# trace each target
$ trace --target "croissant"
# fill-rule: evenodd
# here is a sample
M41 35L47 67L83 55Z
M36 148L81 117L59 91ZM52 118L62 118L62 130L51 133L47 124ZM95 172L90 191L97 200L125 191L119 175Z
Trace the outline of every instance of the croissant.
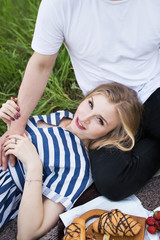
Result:
M106 212L99 217L93 224L93 228L95 232L108 235L117 236L135 236L140 231L141 227L139 223L138 223L134 220L128 215L123 213L120 210L116 209L115 209L107 213L108 212Z
M84 240L86 239L85 234L85 220L79 217L78 217L76 218L75 218L71 224L66 228L66 233L64 237L63 236L63 240Z

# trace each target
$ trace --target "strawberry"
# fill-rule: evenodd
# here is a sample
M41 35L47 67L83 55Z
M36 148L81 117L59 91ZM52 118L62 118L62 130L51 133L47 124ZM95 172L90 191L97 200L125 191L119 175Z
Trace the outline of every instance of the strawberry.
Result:
M158 232L160 232L160 220L159 223L157 220L155 224L155 225Z
M155 211L153 215L153 216L156 220L160 220L160 211Z
M153 226L156 222L155 218L153 217L148 217L146 221L146 222L149 226Z
M156 232L156 228L153 226L148 226L147 229L148 232L152 234L155 234Z

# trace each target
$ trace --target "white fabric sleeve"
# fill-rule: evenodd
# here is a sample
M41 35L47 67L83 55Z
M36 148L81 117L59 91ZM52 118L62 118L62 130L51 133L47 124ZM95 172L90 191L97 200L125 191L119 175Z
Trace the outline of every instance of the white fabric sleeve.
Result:
M42 0L39 9L36 22L34 34L31 46L33 50L41 54L50 55L57 53L64 40L63 27L63 15L64 17L63 10L63 5L62 7L63 0Z

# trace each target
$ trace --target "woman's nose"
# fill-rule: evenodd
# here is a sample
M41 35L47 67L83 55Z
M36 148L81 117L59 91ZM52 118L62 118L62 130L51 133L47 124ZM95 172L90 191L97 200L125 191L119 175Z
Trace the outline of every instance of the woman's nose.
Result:
M90 122L91 118L92 117L88 115L81 118L82 123L83 122L87 124Z

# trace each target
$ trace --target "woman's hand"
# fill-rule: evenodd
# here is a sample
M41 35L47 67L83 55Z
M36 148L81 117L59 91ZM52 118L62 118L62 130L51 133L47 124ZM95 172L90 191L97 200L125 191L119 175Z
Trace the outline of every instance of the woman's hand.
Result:
M5 156L12 154L18 158L22 163L24 163L27 168L32 166L36 166L36 164L42 164L36 149L34 145L32 144L30 140L27 136L26 134L22 135L24 136L16 135L9 136L7 141L5 142L3 150L5 152Z
M11 122L12 121L14 121L20 117L20 109L17 104L17 99L12 97L10 101L9 99L6 103L2 104L2 107L0 109L0 117L7 125L9 129Z

